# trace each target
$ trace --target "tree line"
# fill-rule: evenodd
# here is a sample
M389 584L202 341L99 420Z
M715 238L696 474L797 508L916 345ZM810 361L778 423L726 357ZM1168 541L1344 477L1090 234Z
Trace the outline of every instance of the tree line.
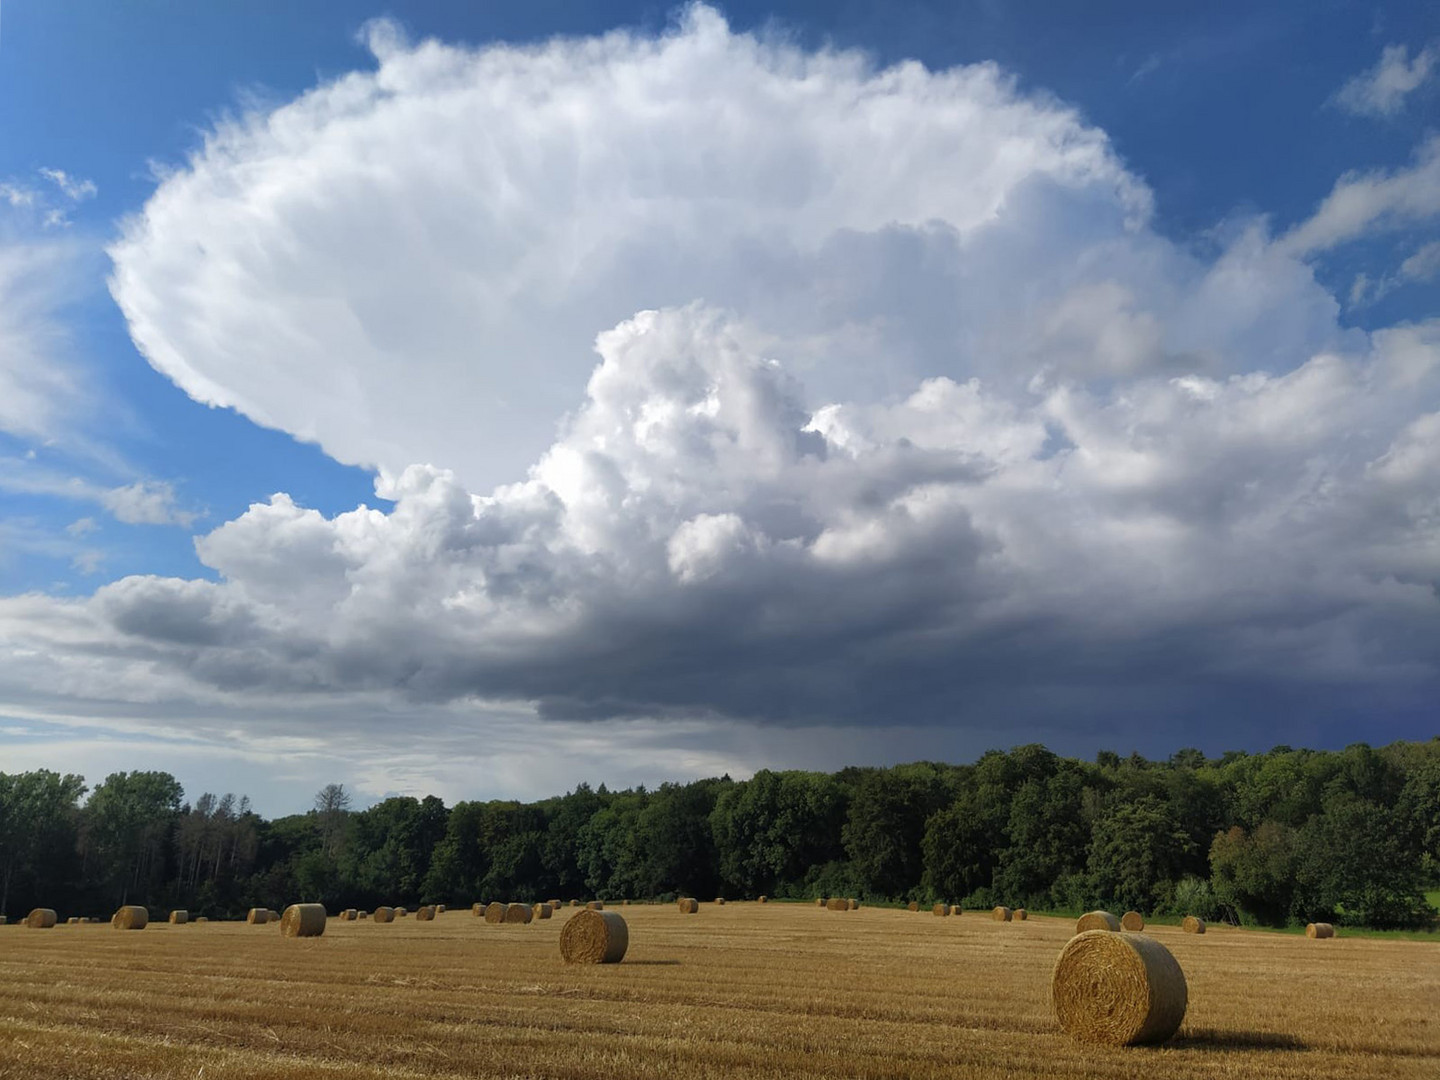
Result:
M981 909L999 904L1070 913L1099 906L1275 926L1319 920L1384 928L1433 924L1424 890L1440 881L1440 739L1328 752L1278 747L1264 754L1179 752L1162 762L1102 751L1092 763L1059 756L1036 744L987 753L972 764L921 763L820 772L762 770L746 781L724 777L615 791L583 784L567 794L534 802L392 797L357 812L342 785L328 785L308 812L265 820L241 796L204 793L190 804L176 779L165 772L118 772L89 790L83 778L44 770L0 775L0 912L13 916L35 906L100 915L125 902L222 918L304 899L335 908L565 897L632 898L853 896L870 901L943 900Z

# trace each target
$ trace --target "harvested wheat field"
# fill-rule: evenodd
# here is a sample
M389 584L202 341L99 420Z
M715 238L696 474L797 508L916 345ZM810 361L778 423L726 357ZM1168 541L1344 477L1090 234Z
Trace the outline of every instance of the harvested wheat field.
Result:
M533 1077L680 1080L697 1077L1001 1077L1418 1078L1440 1077L1440 944L1341 937L1325 941L1215 927L1202 937L1159 925L1145 932L1172 951L1188 981L1189 1010L1176 1038L1160 1047L1122 1049L1078 1043L1062 1033L1051 1008L1051 972L1075 921L1032 915L1025 924L978 919L914 919L908 912L867 907L841 920L813 905L729 903L697 920L668 905L632 905L624 914L630 944L621 964L567 965L560 956L559 937L574 908L530 925L493 925L472 918L380 925L331 919L322 937L288 940L277 930L216 921L202 934L163 922L131 934L59 934L0 928L0 1077L53 1078L409 1078Z

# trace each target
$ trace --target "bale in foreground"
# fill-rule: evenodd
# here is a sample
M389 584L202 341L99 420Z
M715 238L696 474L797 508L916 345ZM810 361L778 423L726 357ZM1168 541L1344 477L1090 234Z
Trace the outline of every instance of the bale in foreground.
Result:
M681 913L697 913L699 909L699 904L695 898L681 898L678 902L678 908Z
M1077 934L1092 930L1102 930L1117 932L1121 930L1121 922L1111 913L1097 910L1087 913L1077 921L1076 930Z
M623 958L628 946L628 928L622 916L615 912L588 910L579 913L567 922L560 936L561 957L568 963L617 963Z
M1311 923L1307 925L1306 932L1307 938L1316 939L1320 939L1333 938L1336 934L1332 923Z
M1052 999L1056 1015L1063 1029L1077 1040L1112 1045L1154 1044L1167 1040L1177 1031L1185 1015L1188 998L1187 984L1180 966L1165 946L1152 938L1118 934L1106 929L1092 929L1079 934L1066 943L1052 973Z
M288 905L281 918L281 932L284 937L315 937L323 934L326 926L327 914L323 905L316 903L304 903Z
M118 909L112 917L111 922L112 928L126 930L143 930L148 924L148 911L145 907L138 905L124 905Z
M1183 932L1194 934L1202 934L1206 933L1206 923L1204 919L1191 915L1186 915L1181 924Z
M1013 914L1012 909L1005 906L997 906L992 909L992 919L995 921L1012 921Z
M1145 927L1145 921L1143 916L1137 911L1132 910L1126 912L1121 918L1121 926L1123 930L1135 932L1143 931Z

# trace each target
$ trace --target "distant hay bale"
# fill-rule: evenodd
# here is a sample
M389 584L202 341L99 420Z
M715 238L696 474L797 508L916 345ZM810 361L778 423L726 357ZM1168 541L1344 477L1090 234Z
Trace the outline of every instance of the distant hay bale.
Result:
M560 899L552 899L547 901L554 910L558 911L563 905Z
M268 909L260 908L250 908L245 921L249 924L262 925L269 922L269 913Z
M179 925L189 923L189 918L188 911L177 909L171 911L168 918L169 923Z
M764 904L768 903L768 897L765 895L760 895L757 899L758 904Z
M932 909L933 914L937 916L949 916L951 913L951 906L946 903L936 903Z
M446 913L447 908L445 904L439 904L435 906L436 914Z
M827 906L827 902L826 898L822 897L818 897L815 902L817 907L823 908Z
M534 918L539 919L551 919L554 910L548 902L544 902L535 906L533 913Z
M1126 912L1121 918L1121 928L1126 931L1136 932L1143 931L1145 927L1145 921L1143 916L1137 911L1132 910Z
M714 901L715 905L723 906L726 902L724 897L716 897Z
M1052 973L1052 999L1057 1019L1068 1034L1080 1041L1117 1045L1151 1044L1165 1041L1177 1031L1185 1016L1188 994L1184 974L1172 954L1155 938L1118 934L1106 929L1092 929L1074 936L1064 947Z
M317 937L322 935L326 929L327 915L325 907L317 903L290 904L285 910L280 920L282 936L290 938L299 937Z
M699 908L699 904L697 899L687 897L679 899L677 906L680 912L693 914L698 912Z
M1117 932L1121 930L1121 924L1119 919L1109 912L1097 910L1087 913L1077 921L1076 934L1092 930L1102 930Z
M505 919L506 909L507 905L498 901L492 902L485 907L484 918L487 923L494 924L504 923Z
M197 924L208 924L209 920L208 917L200 916L193 921Z
M279 921L281 917L281 913L276 911L275 909L267 909L268 919L271 922Z
M920 908L919 902L913 900L908 903L907 908L910 912L918 912Z
M1019 908L1014 910L1012 914L1013 921L1026 921L1028 918L1027 910L1023 908Z
M408 915L409 913L408 909L402 906L398 906L393 909L394 916L397 918L402 918Z
M623 958L628 946L628 928L622 916L615 912L588 909L571 918L565 925L560 936L560 952L565 962L590 964L617 963Z
M387 906L381 906L376 908L372 917L374 922L387 924L392 922L394 917L393 909Z
M577 899L572 899L569 904L569 906L574 907L579 907L581 902Z
M79 917L69 917L65 920L67 925L79 925L83 920Z
M1009 907L1003 906L997 906L992 909L992 919L995 921L1011 921L1013 916L1013 911Z
M0 915L0 925L8 925L8 917L4 915Z
M415 914L417 921L434 921L437 911L436 906L424 905L416 909Z
M1187 915L1182 921L1181 927L1183 932L1193 934L1202 934L1206 933L1206 923L1204 919L1191 915Z
M359 920L367 920L369 917L369 912L362 910L357 913L356 918Z
M528 924L532 921L533 913L531 905L520 903L512 903L507 905L504 914L503 922L507 924Z
M148 924L148 911L145 907L138 905L123 905L112 915L111 924L112 928L124 930L143 930Z
M861 906L859 900L852 897L849 901L850 910L858 910Z
M827 903L827 909L833 911L846 911L850 910L850 900L847 898L833 897Z
M592 900L585 905L586 909L597 911L604 910L604 902L600 900Z
M1325 939L1335 937L1335 930L1333 924L1321 922L1307 924L1306 933L1307 938L1316 939Z
M473 904L471 910L473 916L479 917L483 918L485 911L487 905L482 901Z
M356 909L346 909L340 913L339 917L341 921L356 921L358 913Z

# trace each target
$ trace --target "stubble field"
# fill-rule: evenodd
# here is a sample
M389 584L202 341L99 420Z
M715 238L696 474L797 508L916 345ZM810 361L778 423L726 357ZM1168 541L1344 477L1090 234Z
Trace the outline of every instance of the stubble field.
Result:
M1069 1077L1440 1078L1440 944L1345 938L1328 941L1219 928L1197 938L1167 926L1152 929L1178 958L1189 982L1190 1008L1178 1038L1161 1048L1105 1049L1076 1044L1060 1031L1049 1006L1050 968L1073 929L1069 920L1039 918L1007 925L973 912L954 919L878 908L839 913L790 904L706 904L693 916L664 905L620 908L630 927L630 950L620 965L569 968L559 960L558 936L571 911L527 926L489 926L466 911L449 911L430 923L331 922L320 939L282 939L277 927L215 922L120 932L102 924L49 929L0 928L0 1077L128 1078L529 1077L682 1080L692 1077Z

